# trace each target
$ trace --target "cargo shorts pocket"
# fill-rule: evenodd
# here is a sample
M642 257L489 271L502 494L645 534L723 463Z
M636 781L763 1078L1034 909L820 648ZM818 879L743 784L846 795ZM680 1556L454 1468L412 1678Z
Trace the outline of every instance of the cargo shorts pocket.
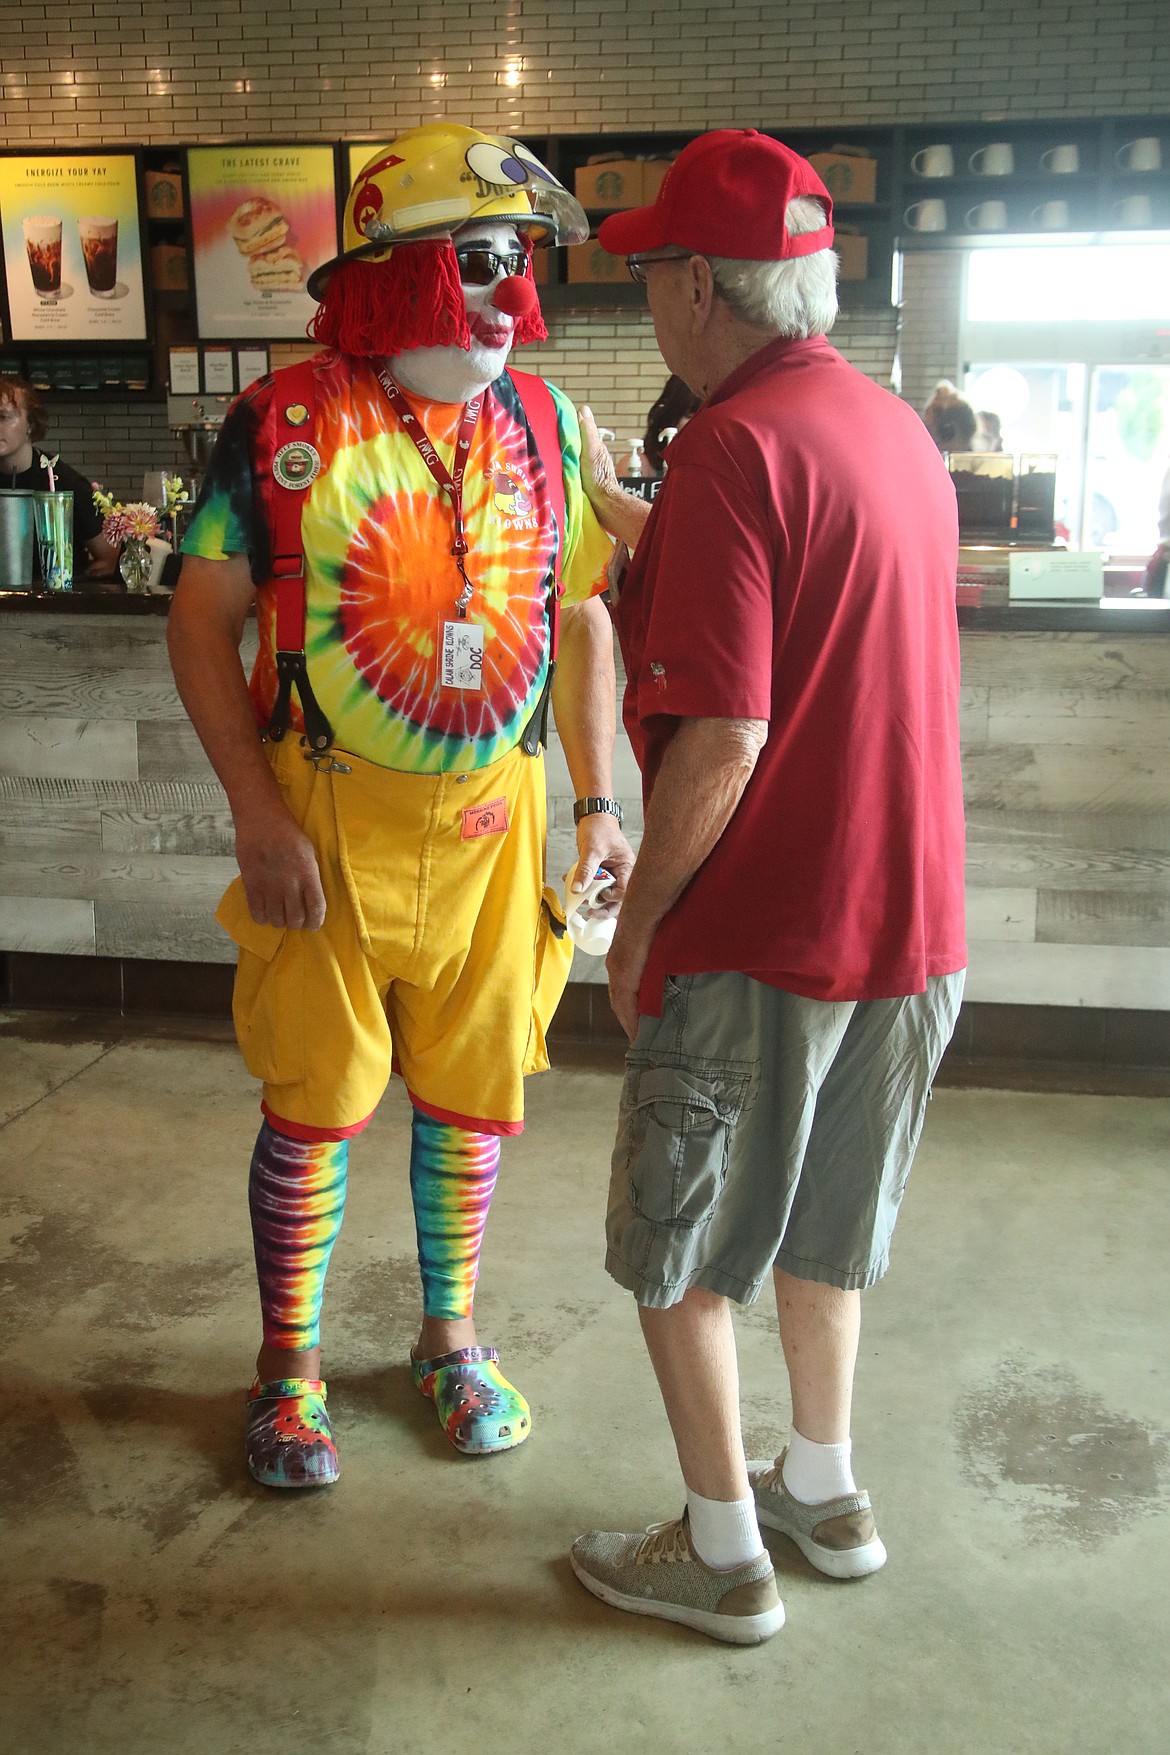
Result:
M726 1180L732 1133L744 1108L750 1081L749 1073L703 1076L683 1066L647 1066L639 1074L632 1070L623 1123L627 1130L630 1196L635 1212L654 1223L693 1227L704 1222L712 1211Z
M214 917L240 949L232 1005L236 1036L245 1064L253 1077L275 1085L299 1082L304 1075L304 1034L302 1017L303 957L302 933L256 922L250 914L242 879L237 877L225 892Z

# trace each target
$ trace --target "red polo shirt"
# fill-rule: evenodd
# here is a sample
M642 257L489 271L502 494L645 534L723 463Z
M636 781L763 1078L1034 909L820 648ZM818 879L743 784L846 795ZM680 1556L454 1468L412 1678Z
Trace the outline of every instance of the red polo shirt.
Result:
M849 365L824 339L768 344L727 379L671 445L669 470L624 583L616 619L628 676L623 715L641 767L647 805L679 717L731 717L767 720L769 734L742 799L720 840L657 931L640 992L642 1012L659 1015L664 975L732 969L810 998L863 1000L920 993L929 977L964 968L964 830L958 730L959 655L955 600L957 521L954 491L941 459L917 414Z

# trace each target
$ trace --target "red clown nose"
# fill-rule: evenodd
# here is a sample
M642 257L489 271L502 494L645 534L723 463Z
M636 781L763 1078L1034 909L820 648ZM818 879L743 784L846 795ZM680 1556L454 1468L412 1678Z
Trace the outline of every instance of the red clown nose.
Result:
M500 282L492 297L492 302L501 312L518 320L531 312L538 304L538 295L534 284L526 278L519 276L510 276Z

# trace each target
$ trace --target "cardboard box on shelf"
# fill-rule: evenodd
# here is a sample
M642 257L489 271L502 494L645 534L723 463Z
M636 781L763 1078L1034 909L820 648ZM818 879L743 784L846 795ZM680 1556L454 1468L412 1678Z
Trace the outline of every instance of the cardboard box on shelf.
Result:
M612 159L577 167L574 177L574 193L585 208L595 210L614 211L640 206L643 200L643 178L644 166L640 161Z
M184 248L173 244L157 243L150 247L150 274L152 286L157 290L188 291L187 255Z
M839 278L843 281L865 281L868 277L868 238L852 228L838 225L835 229L834 247L839 257Z
M645 161L642 166L642 185L641 204L649 204L654 202L672 162L671 158Z
M847 147L835 147L830 151L810 155L809 161L820 176L835 202L859 204L873 203L876 199L876 160L862 149Z
M624 283L629 279L624 258L612 255L605 251L597 240L592 239L586 243L568 247L567 253L568 269L567 279L570 284L604 283Z
M182 179L178 171L146 171L144 177L146 214L150 218L175 219L182 218L184 213Z

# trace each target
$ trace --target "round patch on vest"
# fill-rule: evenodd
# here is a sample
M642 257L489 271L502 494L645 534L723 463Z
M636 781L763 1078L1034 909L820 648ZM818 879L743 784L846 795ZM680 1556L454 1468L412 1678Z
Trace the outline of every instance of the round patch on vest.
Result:
M315 447L306 441L293 441L282 446L275 453L272 464L272 474L275 481L285 489L306 489L321 471L321 458Z

